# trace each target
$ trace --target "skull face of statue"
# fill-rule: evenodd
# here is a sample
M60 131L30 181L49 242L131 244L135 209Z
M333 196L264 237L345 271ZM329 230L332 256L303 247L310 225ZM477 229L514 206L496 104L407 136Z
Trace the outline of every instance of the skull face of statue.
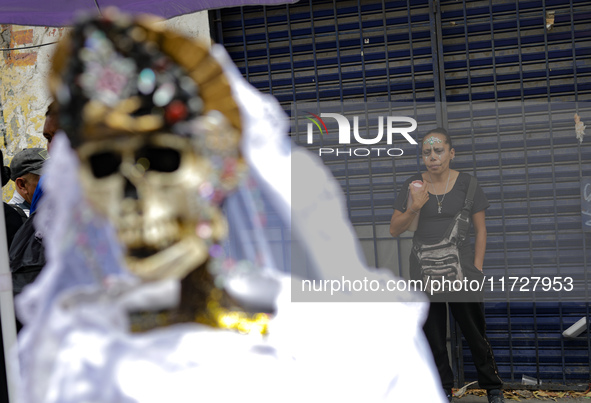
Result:
M242 129L240 114L228 80L221 65L206 44L197 42L157 26L147 17L134 20L111 9L101 18L90 17L75 26L69 36L58 43L50 76L50 87L59 104L60 126L68 136L81 161L80 177L85 194L95 209L112 222L126 251L127 264L130 270L145 280L168 278L182 278L206 262L219 248L211 248L226 236L226 223L218 207L226 195L237 187L246 168L239 149Z
M81 165L81 180L84 191L94 208L110 219L117 231L120 240L127 249L126 260L131 271L146 280L170 277L181 278L204 262L208 256L211 243L223 238L225 234L225 221L213 200L214 188L209 181L212 168L209 160L196 153L190 140L176 134L127 134L106 139L88 140L78 148Z

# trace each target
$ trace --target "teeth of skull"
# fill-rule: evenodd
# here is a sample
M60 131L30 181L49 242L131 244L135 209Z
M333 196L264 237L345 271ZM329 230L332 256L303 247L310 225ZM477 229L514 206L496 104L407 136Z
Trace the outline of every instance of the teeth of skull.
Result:
M136 214L128 214L122 217L121 217L119 225L122 230L130 229L131 230L141 225L141 218Z
M162 249L169 246L173 243L178 240L180 231L179 224L173 221L167 220L154 223L150 223L150 225L143 228L133 227L122 228L119 232L121 241L125 243L129 247L137 247L146 246L153 247L157 249Z
M167 246L177 240L180 230L179 225L175 222L173 222L169 221L165 226L165 236L163 239L163 246Z
M126 245L126 246L130 246L133 245L133 240L130 231L119 231L119 237L122 243Z
M165 248L175 241L177 240L179 231L178 223L170 220L163 220L165 221L151 222L144 230L144 239L147 244L152 245L159 249Z
M142 245L141 230L137 229L127 229L119 231L119 236L122 242L128 247L138 247Z
M162 237L162 233L161 229L159 225L150 225L145 227L143 232L146 243L151 244L158 244L158 242L161 238Z

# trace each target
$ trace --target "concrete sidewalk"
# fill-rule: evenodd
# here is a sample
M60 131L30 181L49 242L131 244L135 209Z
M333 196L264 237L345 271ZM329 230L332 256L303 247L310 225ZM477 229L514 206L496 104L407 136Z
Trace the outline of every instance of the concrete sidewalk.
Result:
M549 399L551 398L541 399L533 398L529 399L521 398L520 401L524 403L539 403L543 402L548 403L552 402L569 403L583 403L581 402L589 403L591 402L591 398L587 397L580 397L576 398L570 397L561 398ZM487 397L485 396L464 395L463 397L459 398L454 398L453 403L487 403ZM509 399L505 398L506 403L516 402L516 400Z
M527 397L523 395L515 395L520 399L518 400L509 398L506 392L505 397L506 403L520 401L526 403L549 402L574 403L578 403L582 402L591 403L591 397L574 397L568 396L564 397L560 397L552 396L535 398L537 397ZM470 394L466 394L461 397L454 397L453 402L458 403L487 403L487 396L479 396Z
M566 385L550 382L546 383L538 390L539 386L523 385L516 382L506 382L504 385L504 392L506 403L520 401L526 403L549 402L574 403L578 403L582 402L591 403L591 384L582 384L584 383ZM464 386L466 389L464 395L460 397L454 397L454 402L459 403L487 403L486 390L475 388L470 388L477 382L472 382ZM454 389L455 394L460 390Z

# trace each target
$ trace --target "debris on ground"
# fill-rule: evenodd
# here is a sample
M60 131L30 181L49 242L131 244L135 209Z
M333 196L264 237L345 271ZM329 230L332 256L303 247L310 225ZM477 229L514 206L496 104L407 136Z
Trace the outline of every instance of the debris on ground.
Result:
M520 401L534 398L542 400L554 401L557 399L570 397L577 398L586 397L591 398L591 388L584 391L564 391L524 390L504 390L504 396L506 401ZM466 387L458 389L454 389L454 397L460 399L463 395L487 396L487 391L483 389L470 389L466 390Z

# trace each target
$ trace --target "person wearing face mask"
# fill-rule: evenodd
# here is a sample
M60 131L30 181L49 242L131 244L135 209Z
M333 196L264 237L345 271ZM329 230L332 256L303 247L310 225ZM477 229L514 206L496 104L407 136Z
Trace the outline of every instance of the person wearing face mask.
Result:
M455 289L449 286L454 281L468 279L482 279L482 274L487 234L485 222L485 211L489 204L485 194L471 175L451 169L450 165L455 156L451 138L445 129L438 128L427 132L421 144L421 152L426 171L412 176L405 182L394 204L394 211L390 225L390 234L395 237L408 230L412 231L411 225L418 214L418 223L413 239L413 247L410 259L410 274L412 279L423 281L431 298L431 303L424 330L430 345L443 386L450 402L452 398L453 375L449 362L446 340L447 330L447 302L469 345L477 368L479 385L488 391L488 401L492 403L503 403L502 382L498 374L492 350L486 336L486 326L481 295L472 293L465 289ZM469 237L470 221L474 225L475 243L472 247Z
M40 178L43 165L45 161L49 158L47 150L40 148L31 148L22 150L15 155L12 160L10 166L11 174L11 178L15 183L15 192L12 199L8 203L21 209L29 217L32 201Z
M7 203L3 203L4 205L5 222L7 239L7 247L9 248L16 233L21 226L26 218L27 217L23 218L21 214L14 208ZM9 182L11 173L9 166L1 166L2 188ZM0 160L3 161L3 154L0 149Z

